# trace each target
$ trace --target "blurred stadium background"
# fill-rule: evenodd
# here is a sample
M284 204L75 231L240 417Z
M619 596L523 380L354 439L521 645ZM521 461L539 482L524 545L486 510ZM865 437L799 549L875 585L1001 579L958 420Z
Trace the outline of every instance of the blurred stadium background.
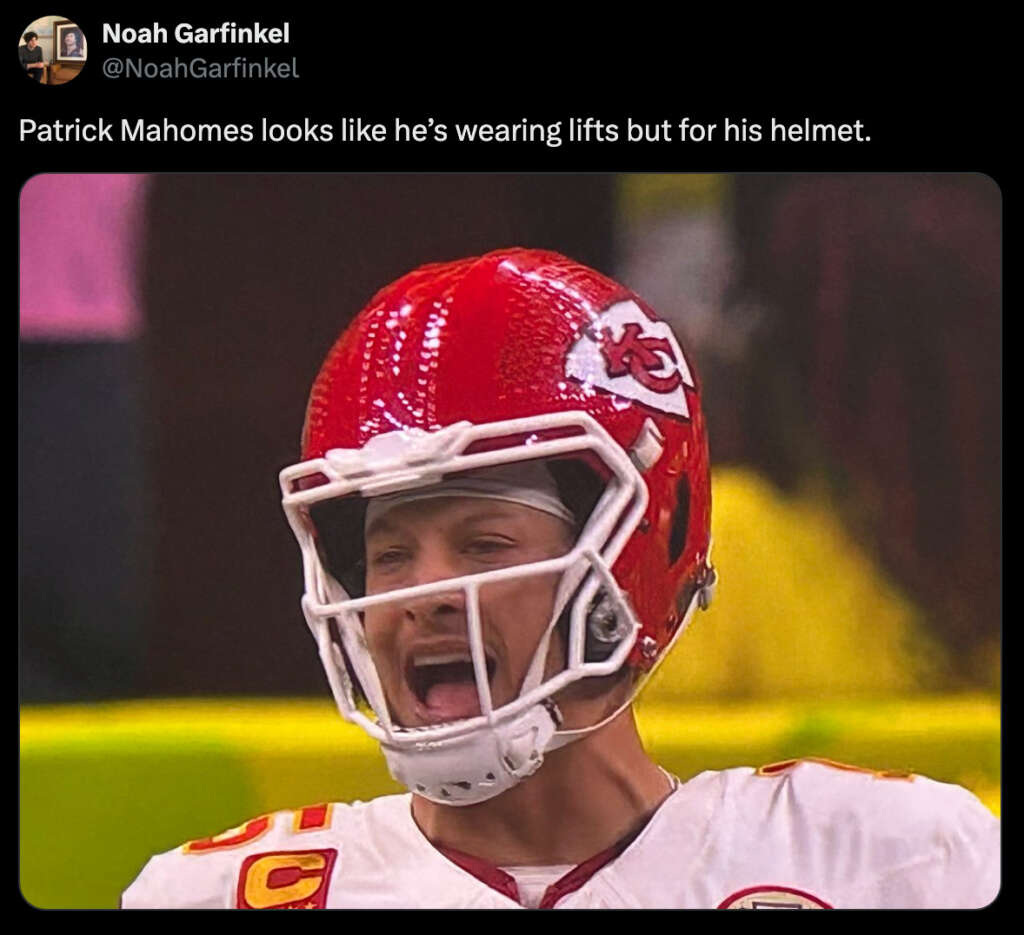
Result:
M28 181L21 197L20 513L21 887L27 901L43 907L112 906L150 854L223 830L259 813L329 799L364 799L395 788L374 745L338 719L299 611L300 559L278 504L277 471L295 459L307 391L329 343L378 287L415 265L519 244L556 249L623 280L672 322L702 374L715 473L713 519L719 592L644 692L639 715L643 733L659 760L685 778L704 770L814 755L962 783L1000 811L1001 443L1001 194L984 175L42 175Z

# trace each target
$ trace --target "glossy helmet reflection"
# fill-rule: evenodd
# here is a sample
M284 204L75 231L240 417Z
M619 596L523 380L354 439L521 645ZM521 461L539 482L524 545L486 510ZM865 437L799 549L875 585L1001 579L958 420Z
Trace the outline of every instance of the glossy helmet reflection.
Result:
M378 292L332 347L311 390L302 440L302 462L281 471L282 502L303 554L305 593L301 602L340 712L380 741L394 778L434 801L457 805L483 801L509 788L539 768L545 754L603 725L561 731L555 694L576 680L613 674L627 667L638 675L625 706L686 625L696 606L707 607L716 577L710 563L710 495L708 451L697 376L670 328L634 293L600 273L553 252L518 248L418 268ZM325 532L317 527L318 509L433 485L456 474L539 459L584 465L597 486L574 548L558 558L367 596L329 560ZM425 727L395 724L367 646L361 614L372 606L453 590L465 592L468 644L480 701L480 716ZM480 619L479 591L487 582L561 573L555 609L517 698L497 708L491 704ZM567 657L564 669L546 679L542 663L555 627L565 627ZM350 520L347 539L362 551L362 524Z

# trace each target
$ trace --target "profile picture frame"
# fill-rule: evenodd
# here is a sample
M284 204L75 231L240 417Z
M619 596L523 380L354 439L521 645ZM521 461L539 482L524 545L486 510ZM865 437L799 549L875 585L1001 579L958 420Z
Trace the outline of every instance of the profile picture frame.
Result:
M76 22L68 20L58 20L53 23L54 61L59 62L84 62L87 58L87 41L83 30ZM72 30L76 32L81 40L80 46L81 54L73 55L65 55L64 46L65 35Z

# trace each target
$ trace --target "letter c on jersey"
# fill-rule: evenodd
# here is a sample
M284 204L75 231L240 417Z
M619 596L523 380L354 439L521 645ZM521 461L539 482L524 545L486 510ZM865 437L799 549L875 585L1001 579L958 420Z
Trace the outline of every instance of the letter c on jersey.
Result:
M261 909L280 908L325 908L329 879L337 852L334 848L321 850L283 852L250 856L242 863L237 894L237 908Z

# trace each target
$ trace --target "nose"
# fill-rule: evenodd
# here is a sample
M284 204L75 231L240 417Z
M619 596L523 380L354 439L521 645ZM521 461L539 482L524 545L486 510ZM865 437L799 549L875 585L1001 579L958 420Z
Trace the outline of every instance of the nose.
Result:
M455 616L462 620L466 608L465 595L462 590L457 589L409 598L402 603L406 616L418 619ZM416 562L409 585L424 585L456 577L461 574L460 569L439 550L433 551L428 555L421 555Z
M460 576L460 570L453 558L445 553L445 549L435 546L422 549L416 556L410 569L410 584L421 585L428 584Z
M404 615L410 619L422 621L441 621L445 620L462 621L465 616L465 595L460 591L451 591L408 599L403 602Z

